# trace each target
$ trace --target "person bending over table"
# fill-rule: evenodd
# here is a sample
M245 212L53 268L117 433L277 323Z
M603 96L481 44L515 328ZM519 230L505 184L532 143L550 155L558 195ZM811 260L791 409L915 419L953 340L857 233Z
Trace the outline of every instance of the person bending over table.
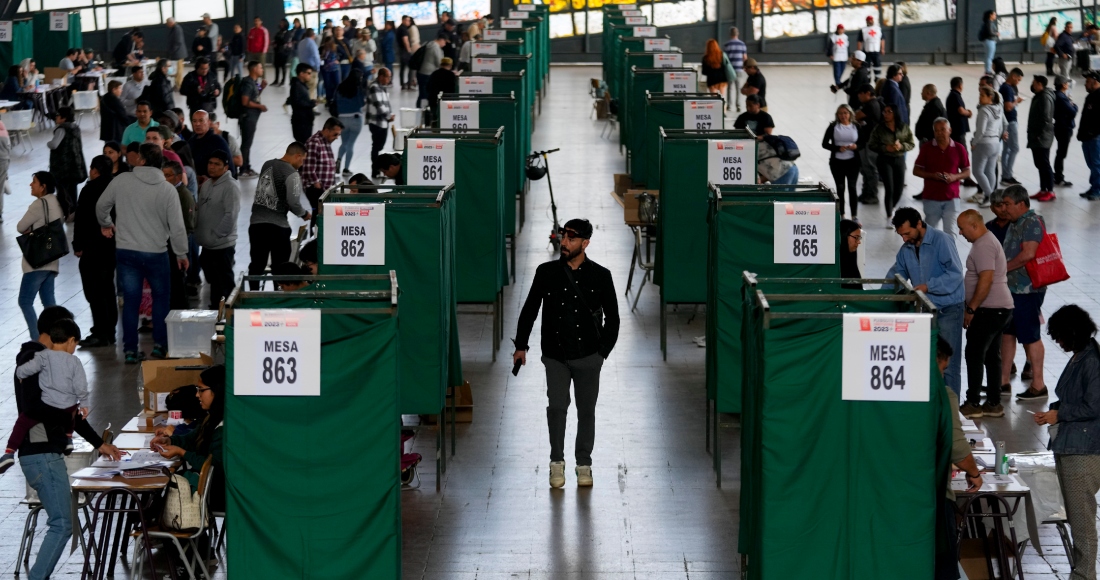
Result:
M74 421L46 421L33 426L18 447L19 463L28 484L36 491L48 517L46 533L42 540L38 554L28 576L30 580L41 580L50 577L64 552L73 529L72 495L64 455L69 439L67 432L72 427L101 454L115 461L120 460L120 452L115 446L104 442L86 420L77 414ZM16 358L17 365L27 362L39 351L46 349L51 343L48 331L57 321L73 318L73 314L62 306L51 306L44 309L37 321L38 339L23 344ZM42 405L37 374L15 382L16 405L19 413L30 412L31 406Z
M224 418L224 401L226 381L226 370L224 365L215 365L203 371L196 386L196 395L202 408L208 413L199 426L185 435L174 435L175 426L168 426L157 429L149 446L167 459L181 458L186 464L179 474L187 478L193 490L197 490L201 468L208 456L213 456L214 476L210 489L209 510L221 512L225 510L225 476L222 447L222 429Z
M1059 400L1050 404L1049 411L1035 413L1034 419L1037 425L1051 425L1048 448L1054 453L1057 473L1073 540L1073 563L1071 580L1095 580L1097 551L1096 513L1097 507L1096 495L1100 488L1100 421L1100 346L1095 339L1097 326L1086 311L1075 305L1066 305L1055 312L1048 320L1048 334L1064 350L1072 354L1057 383L1056 392Z

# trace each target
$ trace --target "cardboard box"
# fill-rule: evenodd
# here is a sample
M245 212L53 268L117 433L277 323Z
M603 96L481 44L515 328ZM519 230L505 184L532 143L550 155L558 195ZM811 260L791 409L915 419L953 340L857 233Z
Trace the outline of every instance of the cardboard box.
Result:
M990 580L987 563L983 547L983 541L979 538L965 538L960 541L960 563L969 580Z
M473 402L471 385L469 381L465 381L462 385L457 388L457 396L455 408L455 418L456 422L465 423L472 423L474 406Z
M166 397L172 390L182 386L197 384L202 371L214 364L213 360L210 356L203 354L200 358L149 360L142 362L143 397L143 409L148 414L168 412L163 403Z
M614 192L620 194L624 194L633 187L633 182L629 174L614 174Z
M43 84L50 85L54 84L54 80L60 80L60 85L64 86L68 84L68 71L57 67L46 67L42 70L43 78Z
M648 193L654 196L659 196L659 190L630 189L623 195L624 211L624 221L628 223L640 223L639 208L639 203L637 196L641 194Z

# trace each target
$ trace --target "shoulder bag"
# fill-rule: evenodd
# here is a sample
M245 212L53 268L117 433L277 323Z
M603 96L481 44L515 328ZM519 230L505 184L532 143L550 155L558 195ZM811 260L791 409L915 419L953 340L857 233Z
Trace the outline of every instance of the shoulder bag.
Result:
M43 205L46 225L33 229L31 232L17 236L17 242L22 252L24 258L31 267L37 269L61 258L69 253L67 238L61 218L50 221L48 202L44 199L40 199Z
M563 263L563 267L565 272L566 277L572 289L581 302L585 309L586 309L595 328L598 340L602 341L603 318L602 313L602 308L595 311L592 310L580 289L577 285L572 274L572 270L567 263Z
M1060 249L1060 245L1056 234L1049 233L1045 228L1045 224L1039 220L1042 227L1043 235L1033 259L1025 264L1028 275L1032 283L1032 287L1036 289L1070 279Z
M178 531L195 530L203 526L201 515L202 497L193 491L187 478L177 474L172 474L166 488L166 492L161 520L161 525L166 529Z

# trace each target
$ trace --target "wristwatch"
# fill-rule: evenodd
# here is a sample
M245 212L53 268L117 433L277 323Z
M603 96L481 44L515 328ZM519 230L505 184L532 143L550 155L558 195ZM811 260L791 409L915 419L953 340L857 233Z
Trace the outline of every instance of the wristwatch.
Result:
M978 472L978 473L971 475L972 474L968 474L965 476L969 479L977 478L981 477L981 472Z
M966 307L965 305L965 310L966 314L974 315L975 314L975 310L968 305Z

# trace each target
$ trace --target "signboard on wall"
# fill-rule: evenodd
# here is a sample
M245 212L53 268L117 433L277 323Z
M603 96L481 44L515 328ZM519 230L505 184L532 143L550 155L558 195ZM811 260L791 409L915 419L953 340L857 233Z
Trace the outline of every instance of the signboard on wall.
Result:
M50 31L65 32L69 30L69 24L68 13L63 11L50 11Z

